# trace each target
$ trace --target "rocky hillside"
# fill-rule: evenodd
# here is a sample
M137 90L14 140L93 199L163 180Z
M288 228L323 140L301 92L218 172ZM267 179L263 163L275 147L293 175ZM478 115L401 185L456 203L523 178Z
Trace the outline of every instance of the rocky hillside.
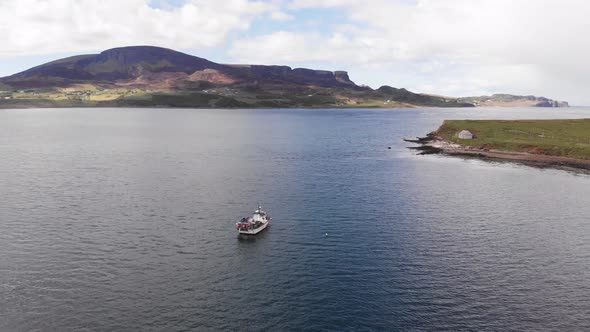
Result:
M345 72L336 72L322 71L299 68L295 69L285 66L239 66L218 64L204 59L168 49L148 46L131 47L117 48L105 51L99 54L75 56L48 63L2 79L3 83L19 89L61 86L65 87L79 83L95 83L99 84L120 83L145 86L155 85L155 88L161 88L162 79L166 80L170 89L184 81L197 81L202 80L214 83L242 83L254 80L273 81L302 84L312 84L324 87L356 87Z
M345 71L330 71L282 66L220 64L201 58L168 49L149 46L132 46L112 49L96 54L74 56L47 63L7 77L0 78L0 108L21 107L150 106L225 108L230 107L285 107L381 107L385 108L422 106L443 107L471 107L480 101L420 94L387 86L374 90L368 87L355 84Z

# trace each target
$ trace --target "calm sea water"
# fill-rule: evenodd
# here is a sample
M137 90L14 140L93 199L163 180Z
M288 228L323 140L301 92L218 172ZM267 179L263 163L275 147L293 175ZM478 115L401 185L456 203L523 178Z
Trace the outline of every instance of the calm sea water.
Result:
M426 134L447 118L563 118L590 117L590 109L269 110L78 109L0 110L0 331L182 331L187 330L350 331L429 330L590 330L590 177L561 171L437 156L415 156L400 138ZM234 222L253 211L259 201L274 218L270 229L254 241L237 239Z

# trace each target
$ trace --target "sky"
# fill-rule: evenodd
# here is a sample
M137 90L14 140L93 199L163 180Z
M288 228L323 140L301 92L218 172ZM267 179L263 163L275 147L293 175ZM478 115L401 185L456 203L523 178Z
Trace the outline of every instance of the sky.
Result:
M354 82L376 88L382 85L407 88L413 91L450 96L468 96L498 93L529 94L567 101L575 105L590 105L590 37L590 2L579 0L287 0L0 0L0 76L6 76L49 61L72 55L96 53L109 48L134 45L151 45L171 48L221 63L277 64L331 70L346 70Z

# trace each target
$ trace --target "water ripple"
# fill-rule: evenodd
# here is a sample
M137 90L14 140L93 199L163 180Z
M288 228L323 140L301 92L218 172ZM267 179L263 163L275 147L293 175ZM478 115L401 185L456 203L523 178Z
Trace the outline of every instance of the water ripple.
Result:
M414 157L399 138L419 135L435 128L443 118L480 117L536 118L564 116L551 110L405 110L379 111L287 110L229 111L223 110L44 110L0 111L0 299L0 331L246 330L292 331L473 330L590 330L590 266L589 177L508 164L494 164L437 157ZM273 225L256 239L240 241L233 230L233 223L260 202L270 209ZM572 110L566 116L588 117L587 110ZM251 135L264 124L265 135Z

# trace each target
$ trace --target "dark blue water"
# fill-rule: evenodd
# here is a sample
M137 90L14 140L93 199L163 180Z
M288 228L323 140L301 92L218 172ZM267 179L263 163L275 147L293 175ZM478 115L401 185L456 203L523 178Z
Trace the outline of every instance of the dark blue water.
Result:
M532 109L410 110L145 110L136 109L0 110L0 331L153 331L220 330L316 331L465 330L590 330L590 176L558 171L437 156L414 156L400 138L426 134L447 118L557 118L590 117L590 109ZM253 241L238 241L233 223L253 210L259 201L273 217L272 228Z

